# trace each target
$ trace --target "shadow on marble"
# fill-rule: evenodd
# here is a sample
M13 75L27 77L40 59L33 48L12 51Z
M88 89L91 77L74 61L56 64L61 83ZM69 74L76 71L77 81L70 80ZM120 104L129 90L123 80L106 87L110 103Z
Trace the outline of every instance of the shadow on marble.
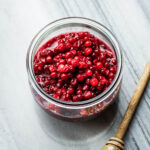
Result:
M110 130L113 130L113 124L116 122L117 116L116 117L118 106L118 96L114 104L110 106L109 107L109 108L102 113L96 118L92 120L83 122L69 122L57 119L47 113L39 106L35 102L35 111L37 112L38 118L39 123L42 129L49 138L62 145L68 145L66 146L73 145L77 145L79 146L92 143L97 141L101 141L103 143L110 137L113 132Z

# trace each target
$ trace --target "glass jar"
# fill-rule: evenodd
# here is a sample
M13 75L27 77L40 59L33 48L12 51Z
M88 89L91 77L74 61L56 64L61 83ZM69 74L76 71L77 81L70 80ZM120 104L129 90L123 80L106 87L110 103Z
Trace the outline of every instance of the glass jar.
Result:
M116 39L112 33L105 27L101 24L93 20L85 18L75 17L68 17L70 18L65 18L57 20L49 24L39 31L32 41L29 47L27 54L26 61L26 65L28 74L29 84L34 98L39 105L45 110L56 117L67 120L72 121L87 120L91 119L95 117L108 107L111 103L113 103L119 91L122 77L122 57L119 45ZM117 71L114 79L110 86L103 92L99 95L91 99L79 102L67 102L58 100L44 92L37 82L36 82L33 70L33 59L36 52L44 43L53 37L66 32L77 32L79 31L87 31L103 40L103 41L113 49L116 55L117 59Z

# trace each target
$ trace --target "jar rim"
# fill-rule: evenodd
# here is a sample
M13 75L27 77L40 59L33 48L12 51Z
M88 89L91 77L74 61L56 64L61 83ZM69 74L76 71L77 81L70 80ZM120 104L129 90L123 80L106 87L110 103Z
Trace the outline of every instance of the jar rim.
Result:
M120 47L116 38L110 30L100 23L94 20L88 18L78 17L65 17L67 18L62 18L54 21L48 24L39 31L35 36L31 42L29 46L26 58L26 66L29 80L32 85L36 90L36 92L38 91L40 95L41 96L46 100L51 103L54 103L58 105L63 105L69 107L84 106L93 103L103 101L110 95L114 92L113 91L114 88L121 79L122 75L122 54L120 48ZM59 27L65 23L67 24L72 23L77 23L78 20L81 24L83 24L95 28L101 32L102 32L112 45L114 49L115 53L117 52L117 56L116 54L117 59L117 71L114 79L113 80L113 81L105 91L95 97L84 101L78 102L68 102L59 100L46 93L38 84L36 81L34 74L33 67L33 53L34 47L38 41L48 29L53 28ZM87 21L88 23L89 24L83 23L81 23L83 21ZM65 21L64 23L62 22Z

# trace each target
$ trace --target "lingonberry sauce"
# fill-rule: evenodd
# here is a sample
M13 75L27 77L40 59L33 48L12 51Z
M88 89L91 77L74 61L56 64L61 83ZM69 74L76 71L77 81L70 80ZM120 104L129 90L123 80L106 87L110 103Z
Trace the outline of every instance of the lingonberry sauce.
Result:
M96 96L105 91L112 82L115 76L117 69L117 62L115 54L113 50L104 42L98 38L88 32L73 32L61 34L51 39L40 47L37 51L34 57L33 68L35 76L37 82L44 91L54 97L60 100L64 101L73 102L77 102L87 100Z

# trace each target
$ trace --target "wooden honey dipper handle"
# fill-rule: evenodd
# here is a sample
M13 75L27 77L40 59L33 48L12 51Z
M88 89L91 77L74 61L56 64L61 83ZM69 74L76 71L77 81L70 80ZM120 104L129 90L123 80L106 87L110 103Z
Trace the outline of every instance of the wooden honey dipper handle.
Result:
M131 121L133 115L140 100L140 96L141 97L144 90L144 88L145 88L149 78L150 78L150 62L148 62L145 67L144 70L144 71L140 79L134 92L129 104L124 116L122 121L115 136L117 138L122 139L127 129L129 124Z
M124 148L124 143L122 139L123 138L130 123L132 119L134 113L139 102L141 97L144 90L144 88L145 88L149 78L150 78L150 62L148 62L145 67L144 70L144 71L140 79L134 92L130 102L124 116L122 121L115 136L115 137L110 138L108 142L106 144L101 150L123 150Z

